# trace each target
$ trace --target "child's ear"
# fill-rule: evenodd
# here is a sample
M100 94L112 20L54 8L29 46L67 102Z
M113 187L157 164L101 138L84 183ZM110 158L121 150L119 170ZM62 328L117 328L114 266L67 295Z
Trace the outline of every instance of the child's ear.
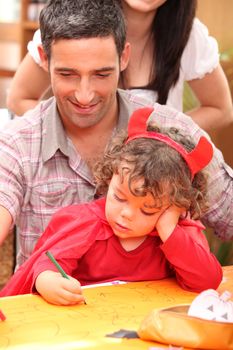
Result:
M189 218L190 220L190 214L185 207L184 209L183 207L183 211L181 212L180 219L184 219Z
M47 72L49 72L49 65L48 58L44 50L42 45L39 45L38 48L39 55L41 60L41 64L40 64L43 69Z

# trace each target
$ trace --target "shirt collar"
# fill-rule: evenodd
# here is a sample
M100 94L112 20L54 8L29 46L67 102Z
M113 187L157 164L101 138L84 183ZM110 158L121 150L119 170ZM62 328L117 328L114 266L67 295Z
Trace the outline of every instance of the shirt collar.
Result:
M60 117L59 113L57 109L56 99L52 96L50 106L46 109L43 121L43 131L42 138L43 136L42 145L42 158L44 162L50 159L55 154L58 149L65 155L68 156L69 154L69 144L67 136Z
M131 105L126 97L125 91L118 88L117 93L118 112L118 120L117 125L115 131L122 130L127 130L128 122L129 118L133 111L133 108L131 111L130 107Z
M43 125L42 156L44 162L52 158L58 149L65 155L68 157L70 152L69 149L69 142L58 111L55 97L50 98L50 104L44 113ZM133 110L130 110L128 101L126 95L124 91L120 89L117 90L118 114L118 121L114 133L119 130L127 130L128 121L131 114Z

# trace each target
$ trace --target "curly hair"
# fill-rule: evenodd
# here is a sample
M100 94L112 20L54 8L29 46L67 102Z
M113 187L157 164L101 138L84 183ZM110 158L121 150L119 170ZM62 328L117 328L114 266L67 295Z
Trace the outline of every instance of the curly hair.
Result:
M190 170L186 162L180 154L174 149L162 142L154 139L142 138L135 139L125 144L127 138L127 134L121 132L113 138L107 148L102 160L98 161L94 168L94 174L97 187L97 193L100 195L106 194L113 174L119 174L124 177L122 166L126 162L130 167L128 183L130 191L136 196L145 196L148 192L152 194L154 198L162 204L162 197L168 194L169 202L179 207L183 207L190 212L192 219L198 219L208 208L208 204L206 198L207 178L207 174L203 171L198 172L192 181ZM177 129L173 128L167 129L163 128L159 128L151 123L146 130L153 131L167 135L175 141L181 144L189 153L195 146L188 137L184 137ZM140 179L145 179L142 188L132 190L132 182Z

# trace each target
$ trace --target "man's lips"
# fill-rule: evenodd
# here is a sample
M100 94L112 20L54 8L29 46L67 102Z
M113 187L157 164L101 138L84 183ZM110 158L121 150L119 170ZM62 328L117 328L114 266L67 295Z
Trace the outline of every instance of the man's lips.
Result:
M86 114L91 112L95 109L99 102L94 103L87 105L82 105L78 103L71 101L70 101L74 108L81 113L82 113Z

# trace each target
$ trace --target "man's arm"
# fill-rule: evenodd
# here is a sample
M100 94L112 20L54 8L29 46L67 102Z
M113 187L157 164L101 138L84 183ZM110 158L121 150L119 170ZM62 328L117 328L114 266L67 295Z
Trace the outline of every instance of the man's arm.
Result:
M1 246L3 242L7 236L11 228L13 221L12 217L8 210L6 209L2 206L0 206L0 244Z
M213 158L206 168L208 174L207 185L207 197L209 205L209 209L202 218L204 225L213 228L216 235L223 240L233 240L233 169L225 163L222 153L213 145L214 153ZM151 116L158 125L162 125L164 127L174 127L181 130L184 135L189 135L192 140L196 143L198 142L201 136L205 136L206 138L210 139L209 135L196 124L190 117L167 106L154 103L155 112Z

